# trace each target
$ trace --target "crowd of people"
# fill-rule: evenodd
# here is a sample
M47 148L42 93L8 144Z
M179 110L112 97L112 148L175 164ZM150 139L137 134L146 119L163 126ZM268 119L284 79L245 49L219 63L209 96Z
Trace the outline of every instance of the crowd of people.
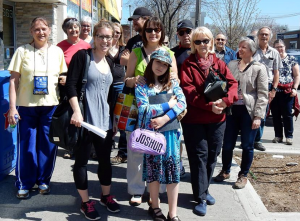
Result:
M130 206L140 206L146 188L150 193L148 214L156 221L179 221L177 206L180 179L186 174L181 159L184 139L190 167L191 183L194 200L197 204L192 211L197 215L205 217L208 205L215 205L215 197L208 191L219 154L222 152L222 171L213 179L217 182L222 182L230 177L230 169L234 150L239 133L241 137L242 160L239 173L233 188L242 189L247 183L247 176L253 160L254 149L266 150L261 141L266 117L272 111L275 135L273 143L283 143L283 130L287 145L293 144L293 116L299 114L297 91L299 84L299 67L295 58L287 54L283 40L275 40L274 48L269 45L273 30L265 26L258 30L253 38L241 36L237 52L226 46L227 38L223 32L215 35L206 27L195 27L190 20L183 20L178 23L177 28L178 45L172 49L168 48L169 40L166 36L164 24L147 9L140 6L128 20L133 22L133 28L138 33L125 44L122 26L104 19L95 25L91 36L92 19L84 16L80 22L75 18L66 18L61 27L68 37L56 46L49 43L51 30L46 19L39 17L32 20L30 30L33 40L17 49L8 68L11 74L9 92L10 103L9 110L9 124L16 124L15 115L19 117L16 176L17 197L21 199L28 198L32 188L38 184L39 194L48 194L58 147L50 142L48 137L51 118L60 100L68 99L73 111L70 123L78 127L85 121L107 132L107 136L103 138L87 130L83 130L83 137L73 150L65 153L64 158L76 157L73 172L75 186L81 199L80 210L88 220L97 220L101 218L95 207L95 201L89 198L88 189L87 164L91 156L98 161L98 174L101 190L100 203L113 213L120 212L120 207L115 198L111 193L112 173L112 164L127 163L127 181ZM113 112L118 96L125 88L134 91L139 113L137 127L143 127L149 130L158 130L177 117L181 118L180 128L161 132L166 139L166 152L162 155L154 155L135 152L129 147L131 132L120 131L117 156L110 157L116 131L113 125ZM227 83L227 96L214 100L208 100L204 93L210 73L223 75ZM173 94L167 102L156 104L150 104L149 97L162 94ZM167 192L169 209L166 217L160 207L159 193ZM84 95L84 116L81 111L78 98L81 94L81 84L87 78Z

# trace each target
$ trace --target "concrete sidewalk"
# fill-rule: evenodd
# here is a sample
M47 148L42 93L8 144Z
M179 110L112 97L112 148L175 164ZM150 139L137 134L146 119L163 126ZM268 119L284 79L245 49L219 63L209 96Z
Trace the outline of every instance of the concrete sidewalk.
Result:
M86 220L80 212L80 200L73 181L72 169L74 162L73 160L66 160L62 158L64 151L59 148L56 165L51 184L51 194L43 196L39 194L34 189L30 194L30 198L24 200L20 200L15 197L16 191L14 184L15 177L13 172L2 181L0 183L0 220L71 220L69 221ZM248 183L245 189L239 190L232 189L232 185L236 180L239 168L234 161L230 180L223 183L211 183L210 190L211 195L215 197L216 201L215 205L207 207L207 215L204 217L200 217L193 214L192 210L196 204L193 201L188 161L185 150L183 161L186 171L186 177L181 181L178 206L178 214L181 220L185 221L192 220L222 220L226 221L263 220L287 220L291 221L296 220L300 220L300 213L269 213L250 183ZM126 164L121 164L113 167L113 180L111 193L115 195L121 206L121 212L116 214L111 213L98 203L96 207L102 218L100 219L112 221L119 220L152 220L147 213L148 206L145 199L143 204L138 207L131 207L127 201L131 198L127 193L126 168ZM284 144L274 144L270 141L274 138L274 132L271 126L266 125L263 141L269 153L300 153L300 135L299 137L300 124L299 120L295 122L294 142L294 146L288 146ZM98 202L101 193L100 187L96 173L98 164L94 161L90 161L88 166L89 174L89 194L91 198ZM161 194L161 208L166 216L168 211L166 194ZM214 175L216 175L221 168L220 156ZM116 155L117 151L113 149L112 156ZM236 149L237 153L241 150Z

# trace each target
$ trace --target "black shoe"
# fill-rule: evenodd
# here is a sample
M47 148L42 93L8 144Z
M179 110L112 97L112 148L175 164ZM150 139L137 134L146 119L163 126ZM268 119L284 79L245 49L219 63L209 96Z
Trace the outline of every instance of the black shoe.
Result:
M82 202L81 204L81 208L80 211L84 214L87 219L92 220L99 220L101 218L98 213L95 209L94 205L97 204L93 201L89 201L85 203Z
M265 151L266 149L261 142L256 142L258 143L254 143L254 149L262 151Z
M148 213L151 217L152 215L153 220L156 221L165 221L167 220L165 216L163 214L161 209L159 208L153 208L150 206L148 210ZM159 214L161 215L158 215Z
M182 165L182 168L180 170L180 178L184 178L186 174L185 171L185 169Z
M115 213L119 212L120 210L119 204L115 201L114 196L110 195L106 196L101 195L100 203L102 206L106 206L108 211Z
M181 221L178 216L176 216L172 218L171 219L168 212L167 219L167 221Z

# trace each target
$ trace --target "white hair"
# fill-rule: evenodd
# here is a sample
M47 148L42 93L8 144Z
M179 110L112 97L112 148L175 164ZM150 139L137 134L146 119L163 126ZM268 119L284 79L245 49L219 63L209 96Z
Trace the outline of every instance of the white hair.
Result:
M84 16L83 18L82 16L81 23L84 22L86 22L90 24L92 23L92 21L91 17L87 16Z

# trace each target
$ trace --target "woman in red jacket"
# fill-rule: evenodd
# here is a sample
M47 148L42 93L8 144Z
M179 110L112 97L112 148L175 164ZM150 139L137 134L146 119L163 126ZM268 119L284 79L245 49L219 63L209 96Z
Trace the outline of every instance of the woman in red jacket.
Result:
M183 133L189 161L191 173L191 182L193 191L193 195L198 205L194 208L193 212L198 215L203 216L206 214L206 206L215 204L215 199L209 194L208 189L210 182L222 144L226 124L225 120L226 116L223 112L223 110L237 100L237 82L234 78L224 62L216 57L214 53L214 40L211 31L205 27L199 27L194 30L191 39L191 54L182 65L181 76L181 86L186 97L188 111L186 115L182 120ZM207 102L204 96L205 81L210 67L220 71L227 79L228 83L228 93L226 97L212 102Z

